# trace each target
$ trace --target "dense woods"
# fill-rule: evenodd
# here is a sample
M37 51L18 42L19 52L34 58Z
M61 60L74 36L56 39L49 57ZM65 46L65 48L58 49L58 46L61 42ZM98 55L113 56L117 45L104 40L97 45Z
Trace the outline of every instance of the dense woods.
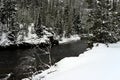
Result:
M68 38L72 36L73 35L77 35L82 38L81 39L81 43L83 38L86 41L82 47L84 46L86 49L86 46L90 47L93 46L93 43L98 43L96 42L108 44L106 43L112 43L116 42L120 40L120 0L0 0L0 47L3 47L11 43L14 45L10 45L10 47L18 49L21 45L23 48L21 49L28 48L31 50L23 50L22 54L16 51L16 55L20 57L18 57L18 63L16 67L15 65L15 70L13 70L14 74L13 77L20 78L15 80L19 80L23 78L23 77L27 77L31 76L34 72L36 72L40 70L45 70L45 69L50 67L56 61L51 58L51 51L50 51L54 45L58 45L60 40L65 37ZM46 38L50 41L48 41L44 42L46 37L46 33L47 34L53 35ZM43 40L43 43L40 43L40 40L42 42ZM55 38L53 37L57 38L59 39L53 39ZM66 49L65 52L67 52ZM26 44L25 42L26 39ZM40 46L39 43L41 44Z
M118 8L120 5L120 1L114 0L113 1L107 0L101 1L103 0L97 0L97 1L93 3L96 5L92 6L89 1L89 5L90 3L89 7L94 7L90 12L88 15L88 19L87 22L92 23L92 25L90 29L90 31L94 36L94 40L96 40L96 42L100 42L104 43L107 42L111 42L111 43L115 42L119 40L120 30L120 11L119 11L120 9Z
M106 36L111 37L115 37L115 39L118 38L120 29L119 30L120 22L120 1L118 0L103 0L105 1L99 0L17 0L1 0L0 3L0 10L1 14L0 15L1 33L4 32L11 33L13 34L9 36L15 38L11 41L15 41L16 37L17 34L22 30L24 30L25 33L27 33L27 29L30 24L33 23L37 33L39 34L40 32L41 29L42 31L41 25L43 25L49 28L50 27L52 28L56 35L58 35L61 37L65 36L66 37L70 37L70 35L77 34L81 35L82 34L93 34L93 36L99 39L105 38ZM20 28L20 24L24 25L23 26L22 29ZM113 41L109 41L107 42L111 42ZM107 40L109 40L108 37ZM104 34L106 35L101 35ZM103 42L105 41L100 41Z

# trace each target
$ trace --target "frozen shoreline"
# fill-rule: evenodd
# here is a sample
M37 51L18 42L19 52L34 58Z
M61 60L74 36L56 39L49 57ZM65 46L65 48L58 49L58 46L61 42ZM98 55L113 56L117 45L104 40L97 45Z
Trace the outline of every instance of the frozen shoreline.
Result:
M38 79L45 80L114 80L112 79L118 80L120 79L119 75L120 71L119 69L120 65L119 66L120 62L119 63L120 58L119 58L120 56L120 42L112 44L107 44L110 46L108 47L104 44L99 44L97 47L97 43L96 45L95 43L93 49L87 51L82 54L78 57L71 57L65 58L60 61L53 66L49 69L42 72L41 74L35 75L32 77L32 80L40 80Z
M61 44L65 44L73 41L77 41L81 39L79 36L80 35L71 35L70 38L68 38L62 37L60 41L58 42Z

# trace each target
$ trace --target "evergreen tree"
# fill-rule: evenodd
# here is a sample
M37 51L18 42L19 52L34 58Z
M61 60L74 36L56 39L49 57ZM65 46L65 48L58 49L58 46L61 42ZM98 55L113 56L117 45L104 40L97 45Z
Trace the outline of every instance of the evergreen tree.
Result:
M114 37L116 29L114 26L117 25L112 23L114 22L110 20L115 18L113 17L114 13L114 9L112 9L111 5L109 0L97 0L96 3L96 7L89 13L89 17L88 22L94 23L92 24L94 25L90 28L91 34L92 32L94 37L93 40L95 41L104 43L109 42L115 42L118 40ZM116 17L117 19L117 16ZM116 24L116 21L115 22Z
M80 15L74 15L74 21L73 21L75 32L78 34L83 33L83 30L81 22Z
M16 7L16 1L14 0L3 0L3 6L0 10L1 13L0 18L0 22L5 25L7 25L7 30L5 30L8 34L8 39L9 39L14 42L15 41L18 30L18 26L16 20L16 10L17 12Z
M39 14L38 20L35 24L35 28L36 34L40 37L44 36L43 35L43 28L41 23L42 21L41 20L41 16Z

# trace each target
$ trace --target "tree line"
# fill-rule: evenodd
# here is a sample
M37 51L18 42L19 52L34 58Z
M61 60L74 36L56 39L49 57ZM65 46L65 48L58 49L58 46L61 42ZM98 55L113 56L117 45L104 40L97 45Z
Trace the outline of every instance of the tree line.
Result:
M79 35L84 34L93 34L93 39L99 42L107 42L104 40L107 40L108 42L112 42L116 40L118 40L120 28L119 30L120 22L120 0L0 0L0 24L4 26L1 27L1 31L13 33L12 37L16 38L16 33L17 33L21 30L19 26L21 23L24 27L23 28L27 34L27 29L30 24L33 23L35 24L35 27L37 33L39 33L40 31L37 32L37 30L43 29L41 27L41 25L43 25L49 28L50 27L52 28L56 35L58 35L61 37L65 36L66 37L70 37L70 35L79 34ZM109 41L111 39L112 36L113 40L113 41Z

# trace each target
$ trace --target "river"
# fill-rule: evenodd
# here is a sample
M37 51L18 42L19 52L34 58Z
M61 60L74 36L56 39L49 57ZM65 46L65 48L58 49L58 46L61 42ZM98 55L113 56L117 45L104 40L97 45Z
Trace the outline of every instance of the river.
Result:
M0 79L4 78L5 76L5 74L11 73L15 73L15 75L20 76L17 80L23 77L27 77L25 76L23 76L22 73L26 73L29 72L34 71L37 69L33 69L40 64L42 65L42 61L43 62L47 64L49 60L48 59L49 55L48 57L47 54L35 54L38 53L43 53L43 52L35 48L29 48L31 49L24 48L26 49L18 49L4 50L0 50ZM76 41L73 41L68 43L57 45L51 48L50 52L51 54L52 64L56 63L57 62L66 57L77 56L82 53L86 50L87 46L86 40L80 40ZM45 69L44 68L40 66L39 68L41 69ZM27 68L30 67L29 69ZM36 60L35 58L36 56ZM40 56L40 60L39 58Z

